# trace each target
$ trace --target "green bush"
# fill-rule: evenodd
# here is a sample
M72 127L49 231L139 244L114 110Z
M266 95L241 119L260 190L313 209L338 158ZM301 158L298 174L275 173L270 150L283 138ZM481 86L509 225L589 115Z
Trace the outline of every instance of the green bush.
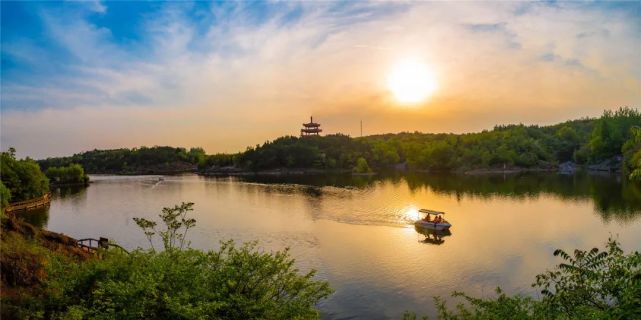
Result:
M3 212L4 208L8 205L11 200L11 193L9 189L0 181L0 212Z
M45 173L51 182L52 183L61 185L70 184L86 184L89 182L89 178L86 174L82 166L78 164L72 164L62 167L49 167Z
M172 208L164 208L159 216L164 224L164 228L157 228L157 222L140 218L134 219L144 232L153 246L153 236L159 236L166 250L160 251L139 249L129 254L121 252L104 252L103 258L76 264L64 259L53 259L49 269L49 281L45 284L48 295L36 315L43 314L45 318L64 319L311 319L320 317L315 305L332 292L327 282L314 280L315 271L302 273L296 268L288 250L273 252L260 252L253 241L237 247L233 241L222 242L219 250L205 251L184 248L190 244L185 240L188 229L195 226L196 221L186 216L192 209L194 203L183 203Z
M356 164L353 170L354 172L359 173L366 173L371 172L371 170L367 162L364 158L361 157L357 159Z
M331 290L326 282L313 280L314 271L300 275L287 251L272 253L259 252L253 243L236 247L233 242L224 242L219 250L206 252L192 249L156 252L140 250L128 254L111 254L103 260L96 260L77 265L64 263L54 264L49 285L51 292L48 312L53 318L81 314L83 318L112 319L303 319L318 318L318 312L315 308L316 303L330 294Z
M536 281L533 285L541 290L542 298L538 300L520 295L510 296L497 289L498 297L485 299L475 298L457 291L452 296L464 298L465 303L458 304L455 310L450 310L442 299L435 298L438 311L438 318L448 320L467 319L641 319L641 253L633 252L625 255L617 241L609 239L604 251L594 248L588 251L576 250L571 254L559 249L553 253L565 261L558 265L555 269L536 276ZM407 320L416 319L415 314L406 311L402 318Z
M16 159L15 154L15 149L11 148L6 152L0 153L0 174L3 185L9 190L12 202L21 201L30 199L42 196L49 191L49 181L40 169L39 165L33 160L28 158L24 159Z

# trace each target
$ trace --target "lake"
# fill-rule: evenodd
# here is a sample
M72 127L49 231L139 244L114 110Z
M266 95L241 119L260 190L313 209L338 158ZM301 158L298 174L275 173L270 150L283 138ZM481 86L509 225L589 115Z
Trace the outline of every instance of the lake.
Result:
M194 175L172 176L90 176L93 182L88 188L57 190L50 207L25 215L28 221L77 238L105 236L130 249L149 246L146 239L133 221L133 217L156 218L161 209L185 201L195 202L194 216L198 223L188 236L195 248L216 249L220 240L233 239L240 242L258 240L262 250L277 250L289 247L301 270L317 269L319 278L328 280L336 292L319 306L325 319L399 319L405 310L434 316L433 296L448 297L455 289L479 296L490 296L498 285L509 293L538 294L530 286L535 276L559 262L551 253L557 248L565 249L603 247L609 236L617 236L625 250L641 250L641 189L614 176L537 174L474 176L411 174L379 177L350 176L236 177L213 178ZM418 217L419 207L444 211L452 226L450 234L419 233L411 222Z

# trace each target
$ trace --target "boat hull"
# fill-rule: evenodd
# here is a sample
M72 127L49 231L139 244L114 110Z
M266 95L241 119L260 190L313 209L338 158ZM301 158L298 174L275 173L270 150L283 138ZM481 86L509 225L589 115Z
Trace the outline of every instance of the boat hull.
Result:
M437 223L420 220L415 222L415 226L421 227L422 228L440 231L444 230L448 230L451 226L451 224L447 223Z

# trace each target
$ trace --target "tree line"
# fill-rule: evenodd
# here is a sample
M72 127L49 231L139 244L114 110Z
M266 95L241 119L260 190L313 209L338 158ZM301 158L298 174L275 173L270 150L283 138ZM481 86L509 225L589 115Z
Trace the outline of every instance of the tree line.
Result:
M264 170L282 168L355 169L366 166L381 169L404 163L410 170L455 171L512 167L525 168L553 168L561 163L570 161L580 165L598 164L604 161L616 161L617 157L623 157L626 174L635 179L641 179L641 112L636 109L626 107L613 111L605 111L600 118L573 120L551 126L525 125L502 125L481 132L461 134L428 134L420 132L376 135L359 138L353 138L340 134L323 136L301 137L286 136L257 145L237 154L221 154L206 156L202 166L207 167L233 166L249 170Z
M49 191L49 180L41 170L37 162L29 158L23 159L16 159L15 153L15 149L11 148L8 151L0 153L0 194L2 208L6 207L8 203L22 201L42 196Z
M68 166L72 164L78 164L82 166L87 173L114 173L118 174L137 173L157 173L181 171L188 171L195 168L198 164L203 162L206 156L205 151L201 148L193 148L189 149L164 146L156 146L154 147L142 147L129 149L125 148L106 150L94 150L80 153L67 157L56 157L44 159L38 161L43 170L54 167Z
M0 208L4 209L9 203L27 200L42 196L50 191L50 185L77 185L81 184L85 185L89 182L89 178L86 174L82 166L73 163L68 165L59 167L51 166L44 173L41 169L39 164L34 160L30 158L20 159L15 158L15 148L10 148L5 152L0 152Z
M600 164L615 171L620 169L633 180L641 181L641 112L635 108L624 107L614 111L605 111L601 117L572 120L549 126L515 124L511 125L497 125L491 130L464 134L407 132L354 138L341 134L305 137L286 136L251 147L240 153L207 155L202 148L145 147L130 149L96 150L80 153L70 157L41 159L38 163L45 169L51 166L67 166L73 163L80 164L88 173L161 173L165 171L194 171L197 167L201 170L218 170L225 167L232 167L237 170L254 171L301 168L344 171L366 172L400 166L417 171L466 171L480 169L518 168L531 169L555 169L559 164L570 161L578 165L591 165Z

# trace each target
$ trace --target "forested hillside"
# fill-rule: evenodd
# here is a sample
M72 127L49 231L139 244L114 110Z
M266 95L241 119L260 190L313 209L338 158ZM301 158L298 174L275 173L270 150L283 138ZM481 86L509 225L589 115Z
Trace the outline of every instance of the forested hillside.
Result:
M359 171L380 170L395 167L403 167L410 170L455 171L511 169L553 170L566 161L578 165L591 165L601 170L623 170L625 175L641 181L641 112L633 108L621 108L615 111L605 111L601 117L573 120L550 126L526 125L502 125L481 132L464 134L407 132L354 138L340 134L304 137L284 136L235 154L206 155L202 148L191 149L163 147L90 151L63 158L51 158L39 161L44 170L52 166L66 166L78 162L88 173L166 173L192 171L197 167L210 172L226 167L232 167L236 170L255 171L278 169L352 170Z
M252 148L236 155L218 155L208 156L205 162L206 166L233 166L253 170L285 168L353 169L359 158L365 159L370 167L381 169L404 163L409 169L443 171L501 168L507 167L528 168L555 168L558 164L569 161L580 164L616 163L619 156L625 155L627 168L630 172L639 167L641 139L637 128L641 123L641 112L631 108L622 108L615 111L606 111L599 119L580 119L549 126L506 125L476 133L454 134L405 133L377 135L354 139L344 135L331 135L320 137L283 137Z
M69 157L53 158L47 158L38 162L44 171L51 167L64 167L74 164L80 164L86 172L91 173L143 174L154 173L170 173L190 171L194 171L198 163L203 161L205 157L205 151L201 148L192 148L190 149L159 146L155 147L143 147L131 149L96 150L75 154Z

